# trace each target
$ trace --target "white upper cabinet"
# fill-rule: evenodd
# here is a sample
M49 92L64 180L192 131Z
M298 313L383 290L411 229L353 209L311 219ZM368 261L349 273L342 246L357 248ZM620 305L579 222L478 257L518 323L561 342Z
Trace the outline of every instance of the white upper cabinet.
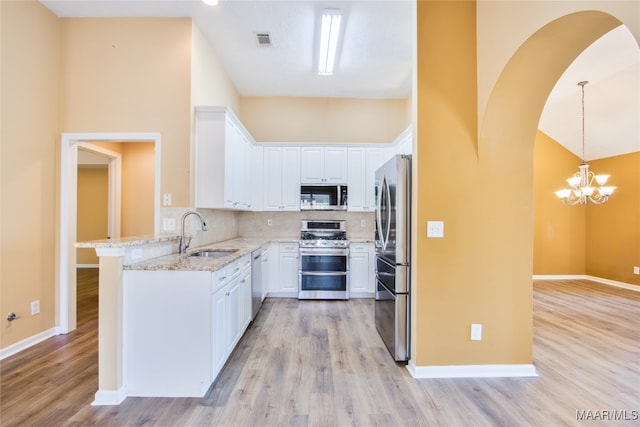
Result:
M375 172L384 162L389 155L388 148L354 147L350 147L348 153L348 189L349 193L348 197L348 211L374 211L376 203L375 198Z
M345 184L347 181L348 159L348 151L346 147L318 146L310 146L300 148L301 183L306 184Z
M197 107L196 112L195 139L195 207L202 208L249 210L253 208L252 182L261 179L261 168L250 167L254 158L252 154L254 147L253 140L236 117L229 109L221 107Z
M412 126L410 126L404 131L394 140L393 144L391 144L395 146L394 154L407 154L409 155L412 154L413 145L413 141Z
M268 146L263 148L264 168L264 202L263 209L267 211L298 211L300 203L300 151L298 147L282 147Z

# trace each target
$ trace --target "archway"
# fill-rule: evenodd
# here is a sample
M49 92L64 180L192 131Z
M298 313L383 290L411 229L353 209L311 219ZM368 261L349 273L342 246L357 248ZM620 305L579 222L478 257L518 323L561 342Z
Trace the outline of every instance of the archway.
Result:
M535 372L532 362L533 150L538 121L546 100L556 81L576 56L601 35L620 25L620 21L603 12L577 12L544 24L515 51L496 80L479 124L475 106L478 93L478 45L476 5L467 3L418 2L417 130L415 179L416 183L414 225L417 231L412 259L412 373L418 377L451 376L525 376ZM423 230L424 224L433 219L445 221L445 239L428 239ZM480 344L469 339L469 325L482 324L487 332ZM501 372L485 372L487 365L498 366Z

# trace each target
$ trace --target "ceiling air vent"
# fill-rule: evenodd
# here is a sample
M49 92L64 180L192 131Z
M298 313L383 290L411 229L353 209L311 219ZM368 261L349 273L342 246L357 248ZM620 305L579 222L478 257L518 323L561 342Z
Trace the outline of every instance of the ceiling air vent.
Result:
M266 32L262 32L260 33L254 33L256 34L257 42L258 46L263 47L268 47L272 46L271 38L270 33Z

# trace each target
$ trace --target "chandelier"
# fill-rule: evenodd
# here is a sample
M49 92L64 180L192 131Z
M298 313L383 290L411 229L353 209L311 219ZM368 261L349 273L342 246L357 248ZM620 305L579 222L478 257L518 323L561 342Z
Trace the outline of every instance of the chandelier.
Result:
M589 171L589 165L584 161L585 141L584 110L584 87L589 81L582 81L577 84L581 86L582 94L582 162L579 166L579 171L566 180L571 188L566 188L555 192L556 196L562 200L566 205L573 206L579 204L595 203L593 204L605 204L616 187L606 186L605 185L610 175L595 175L593 171ZM595 179L597 186L592 185Z

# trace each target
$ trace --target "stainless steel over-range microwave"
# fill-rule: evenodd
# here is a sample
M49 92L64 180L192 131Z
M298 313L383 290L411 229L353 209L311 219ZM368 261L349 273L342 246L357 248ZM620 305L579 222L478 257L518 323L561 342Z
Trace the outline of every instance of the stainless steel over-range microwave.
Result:
M301 186L300 199L300 206L301 210L347 210L348 190L347 185L334 185L321 184L317 185L309 184Z

